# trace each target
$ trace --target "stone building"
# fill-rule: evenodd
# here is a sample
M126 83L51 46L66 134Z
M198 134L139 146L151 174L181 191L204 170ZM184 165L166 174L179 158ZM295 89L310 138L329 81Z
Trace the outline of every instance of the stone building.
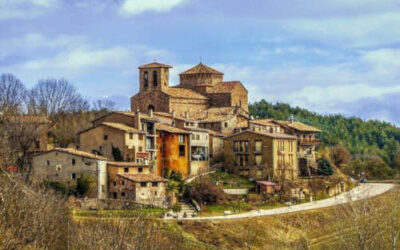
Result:
M230 171L237 174L258 180L263 180L280 181L281 179L292 180L298 178L298 166L296 149L297 143L295 136L281 133L270 133L259 131L254 131L249 130L240 132L224 138L224 151L225 167Z
M105 156L111 160L135 161L139 162L150 161L155 161L156 157L156 139L155 124L159 119L146 114L138 112L112 112L93 121L92 120L93 126L89 128L79 132L80 144L81 149L88 152L95 152ZM121 153L122 159L115 159L117 150Z
M110 198L117 199L123 199L135 202L136 203L162 207L166 199L166 185L167 180L156 175L152 174L152 165L134 162L107 162L108 176L108 194Z
M187 177L191 174L190 161L189 140L190 132L167 124L158 123L156 124L157 136L157 175L162 176L165 170L173 170L181 173L183 177Z
M216 125L211 129L226 134L231 133L235 127L247 122L248 118L248 93L244 86L238 81L224 82L222 73L201 63L194 67L180 74L180 83L176 86L170 86L169 81L169 70L171 66L155 62L139 67L139 80L140 90L135 96L131 97L131 111L139 110L146 113L150 110L160 113L174 114L177 117L196 120L204 124Z
M292 121L274 121L275 123L280 125L283 129L284 133L294 135L297 137L297 150L299 162L299 167L301 171L302 175L309 176L314 174L317 172L316 153L318 147L320 143L320 139L317 138L321 132L321 130L306 124L300 122Z
M95 188L86 196L90 198L98 198L102 199L107 198L107 175L106 158L96 155L74 149L56 148L55 149L35 155L32 160L33 176L40 180L56 181L70 187L76 187L78 178L84 175L89 175L93 177Z

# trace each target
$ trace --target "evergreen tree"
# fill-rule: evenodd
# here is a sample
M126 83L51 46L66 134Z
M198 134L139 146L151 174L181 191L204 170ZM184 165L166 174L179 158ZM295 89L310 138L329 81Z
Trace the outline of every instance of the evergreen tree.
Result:
M333 169L330 162L327 159L323 158L319 160L318 165L318 173L319 175L330 176L334 173Z

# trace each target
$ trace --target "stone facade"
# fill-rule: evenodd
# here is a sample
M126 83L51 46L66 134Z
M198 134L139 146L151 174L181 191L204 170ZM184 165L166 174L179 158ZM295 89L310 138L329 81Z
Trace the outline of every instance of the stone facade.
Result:
M94 185L97 186L86 196L90 198L100 198L102 199L107 198L107 178L106 159L102 157L73 149L56 149L58 148L33 156L32 163L34 177L40 180L56 181L70 187L76 187L78 179L83 175L91 175L95 181Z
M149 112L151 110L160 113L174 113L174 117L187 118L200 121L205 119L204 123L219 123L216 127L220 126L218 132L231 133L238 125L248 121L248 93L244 86L238 81L228 82L224 82L222 73L203 64L198 65L180 74L180 84L176 86L171 87L168 79L171 66L158 63L152 63L139 67L139 92L135 96L131 97L131 111ZM213 108L236 108L242 110L240 118L236 119L240 112L229 114L219 120L209 121ZM155 85L153 75L158 77ZM224 122L230 127L225 127L220 123Z
M296 141L296 137L290 135L273 133L257 132L248 130L224 138L224 145L225 167L232 172L258 180L270 180L279 181L281 178L293 180L297 178L298 174L298 166L296 150L297 145Z

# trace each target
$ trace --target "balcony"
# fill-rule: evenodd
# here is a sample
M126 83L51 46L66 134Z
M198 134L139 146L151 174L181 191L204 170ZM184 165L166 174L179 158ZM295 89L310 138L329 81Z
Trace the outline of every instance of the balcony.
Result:
M320 143L320 139L310 138L312 139L308 138L300 138L299 143L301 145L319 145Z

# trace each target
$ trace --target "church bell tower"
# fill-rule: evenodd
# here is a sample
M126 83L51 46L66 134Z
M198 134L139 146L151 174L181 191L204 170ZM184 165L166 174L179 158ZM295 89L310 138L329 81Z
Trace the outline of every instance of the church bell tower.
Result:
M139 77L140 89L140 93L156 90L164 90L169 87L169 70L172 66L155 62L148 64L139 67Z

